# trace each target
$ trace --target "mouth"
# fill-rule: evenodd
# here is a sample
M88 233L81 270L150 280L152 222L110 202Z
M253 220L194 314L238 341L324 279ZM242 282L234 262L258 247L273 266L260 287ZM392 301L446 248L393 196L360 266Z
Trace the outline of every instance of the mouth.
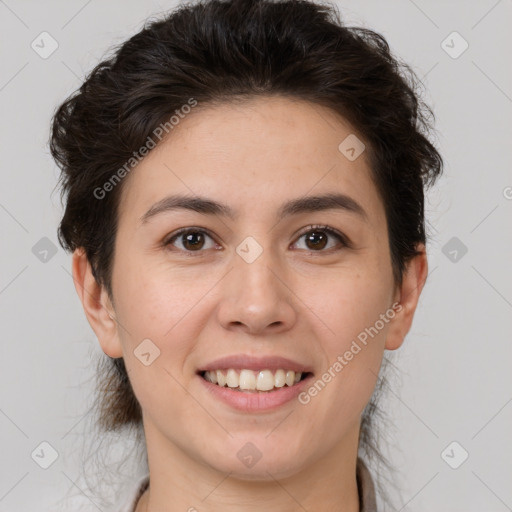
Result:
M272 370L268 369L256 370L240 368L229 368L225 369L198 371L198 375L206 381L220 388L229 388L233 391L250 394L266 394L278 391L283 388L289 388L298 384L313 375L312 372L305 371L305 372L290 370L285 368Z

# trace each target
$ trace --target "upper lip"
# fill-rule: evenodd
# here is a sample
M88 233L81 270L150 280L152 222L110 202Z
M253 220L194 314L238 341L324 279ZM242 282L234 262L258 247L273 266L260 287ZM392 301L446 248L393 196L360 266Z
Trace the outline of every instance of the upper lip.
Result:
M255 357L244 354L226 356L215 360L204 365L199 368L198 372L217 370L226 370L231 368L236 369L247 369L256 371L265 369L272 370L282 369L287 370L291 370L304 373L312 371L311 366L286 358L278 356Z

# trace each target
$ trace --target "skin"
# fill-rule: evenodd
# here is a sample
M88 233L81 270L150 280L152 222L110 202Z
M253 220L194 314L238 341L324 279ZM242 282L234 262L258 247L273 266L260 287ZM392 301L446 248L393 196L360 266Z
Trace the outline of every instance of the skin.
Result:
M354 129L332 111L300 100L273 97L253 99L243 104L196 108L124 179L112 279L113 302L95 280L82 249L73 254L73 277L87 317L106 355L124 358L133 388L143 410L151 486L138 503L137 511L260 511L264 507L285 512L298 510L353 512L359 511L355 468L361 415L372 394L384 351L399 349L409 329L427 273L425 248L409 262L401 288L393 281L384 206L372 180L366 153L350 162L337 147ZM196 373L200 366L219 357L232 354L279 355L313 365L314 377L320 377L349 347L360 332L374 324L397 301L402 308L322 390L305 405L294 400L271 412L240 413L207 394ZM141 224L140 217L156 202L171 193L196 194L225 203L237 211L235 220L185 210L164 212ZM275 212L287 200L334 191L347 194L364 208L368 220L343 209L294 214L278 221ZM313 246L304 235L311 224L325 224L347 236L352 245L349 249L328 233L326 246ZM172 233L188 226L210 231L195 250L180 236L166 249L161 242ZM236 253L236 247L249 235L255 238L264 251L250 265ZM161 354L147 367L132 352L147 337L159 348ZM263 454L257 464L248 469L237 457L238 451L249 441Z

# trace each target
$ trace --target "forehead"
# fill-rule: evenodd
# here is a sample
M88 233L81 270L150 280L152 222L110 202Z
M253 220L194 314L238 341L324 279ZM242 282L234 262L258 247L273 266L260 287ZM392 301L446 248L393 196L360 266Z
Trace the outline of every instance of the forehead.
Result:
M357 159L349 159L343 151L347 141L362 141L362 137L342 118L329 109L302 100L280 97L261 97L238 103L229 103L212 106L199 104L191 113L183 117L166 138L139 163L125 180L120 205L120 219L138 220L152 205L171 193L198 195L229 204L240 215L258 215L260 219L269 216L287 200L299 197L337 192L348 194L360 204L374 221L384 214L383 206L371 176L367 151L363 151Z

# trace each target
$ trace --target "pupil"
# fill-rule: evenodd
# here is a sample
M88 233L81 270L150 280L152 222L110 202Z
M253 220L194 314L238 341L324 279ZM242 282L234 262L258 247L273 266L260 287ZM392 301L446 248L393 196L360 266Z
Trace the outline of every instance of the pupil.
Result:
M321 248L325 247L326 243L326 238L325 234L321 232L317 232L313 231L307 238L308 242L313 242L313 248ZM319 237L323 239L324 240L321 240L319 244L314 239Z
M201 242L200 240L198 245L197 240L195 242L194 239L196 237L202 237L202 234L197 232L192 232L194 233L189 233L185 235L185 247L194 249L195 248L201 247Z

